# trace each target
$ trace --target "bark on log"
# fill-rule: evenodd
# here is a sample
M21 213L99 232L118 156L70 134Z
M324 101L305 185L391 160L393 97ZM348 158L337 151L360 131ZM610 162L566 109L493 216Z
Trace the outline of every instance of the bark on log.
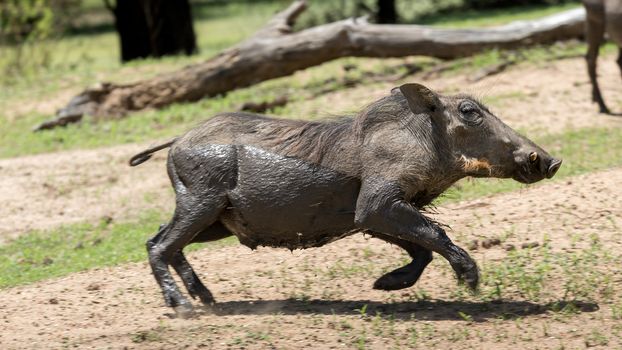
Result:
M299 14L304 11L306 4L304 0L298 0L277 15L262 29L249 39L204 62L186 67L178 71L131 84L118 85L107 83L86 90L71 100L68 106L58 111L59 117L73 115L116 116L147 108L160 108L174 103L194 101L282 76L335 59L348 56L363 57L401 57L413 55L423 55L446 59L468 56L483 50L493 48L514 48L525 45L546 43L582 36L585 15L583 9L571 10L537 20L514 22L504 26L476 29L450 29L416 25L380 25L370 24L362 18L343 20L292 33L292 25Z

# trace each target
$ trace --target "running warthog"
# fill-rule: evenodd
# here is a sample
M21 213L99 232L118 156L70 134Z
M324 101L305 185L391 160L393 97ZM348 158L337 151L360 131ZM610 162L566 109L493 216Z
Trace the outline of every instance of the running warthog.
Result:
M183 136L134 156L129 163L134 166L146 161L153 152L170 146L167 169L177 197L174 218L146 243L150 263L167 305L182 313L192 310L191 303L182 295L167 267L172 266L182 279L190 295L206 304L215 303L212 294L202 283L184 257L182 249L190 243L211 241L234 235L245 245L253 249L259 246L284 247L291 249L317 247L361 231L402 248L413 258L412 262L379 278L373 286L378 289L395 290L410 287L416 282L436 252L449 261L458 278L474 290L478 283L478 268L470 256L451 241L441 227L419 212L459 179L467 176L512 178L522 183L531 183L554 176L561 163L532 142L518 134L492 114L485 106L466 95L441 96L418 84L406 84L372 104L356 116L316 122L276 119L254 114L234 113L217 115Z
M622 71L622 0L583 0L583 4L586 10L586 38L588 46L588 50L586 56L589 77L592 87L592 100L598 104L600 113L610 114L610 111L606 105L603 98L597 81L596 66L599 49L604 40L606 32L611 40L618 46L619 53L617 63Z

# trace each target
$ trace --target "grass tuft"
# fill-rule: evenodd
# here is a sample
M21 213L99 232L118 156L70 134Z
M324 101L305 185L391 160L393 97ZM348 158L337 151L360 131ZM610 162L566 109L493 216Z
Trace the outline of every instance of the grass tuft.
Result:
M68 225L49 231L35 231L21 236L7 244L0 246L0 288L8 287L60 276L97 267L111 266L129 262L146 261L145 241L155 234L160 223L165 222L167 218L161 213L154 211L147 211L135 221L115 223L107 223L103 221L98 224L88 224L84 223ZM223 240L213 244L201 244L191 247L192 251L206 246L219 246L235 242L234 238Z

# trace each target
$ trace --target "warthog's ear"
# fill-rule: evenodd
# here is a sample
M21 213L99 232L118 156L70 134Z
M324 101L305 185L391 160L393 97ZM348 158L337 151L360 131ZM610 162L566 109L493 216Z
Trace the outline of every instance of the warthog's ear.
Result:
M413 83L401 85L399 88L402 93L406 98L411 111L415 114L435 112L440 109L441 103L436 93L421 84Z

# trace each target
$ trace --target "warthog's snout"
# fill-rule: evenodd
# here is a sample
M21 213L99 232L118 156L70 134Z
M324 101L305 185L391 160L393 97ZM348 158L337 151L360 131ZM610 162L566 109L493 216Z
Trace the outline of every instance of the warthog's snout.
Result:
M562 163L562 160L558 159L552 158L549 164L546 177L548 178L552 178L556 173L560 167Z
M542 150L536 151L529 151L531 152L520 151L515 154L515 160L519 166L514 178L516 180L523 183L531 183L536 182L545 178L552 178L559 169L562 163L562 160L552 157Z

